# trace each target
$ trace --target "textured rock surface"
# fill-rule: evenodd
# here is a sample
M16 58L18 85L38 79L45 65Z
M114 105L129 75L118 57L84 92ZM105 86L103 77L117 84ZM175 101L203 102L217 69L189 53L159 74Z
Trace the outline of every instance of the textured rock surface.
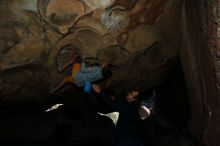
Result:
M64 74L58 74L54 65L57 60L61 65L68 61L76 50L86 57L91 57L95 59L102 60L112 63L118 67L113 68L112 87L112 94L120 94L120 92L126 92L128 86L139 88L141 90L145 90L162 82L168 71L178 54L180 37L178 24L180 17L180 1L143 0L137 1L110 0L105 3L100 1L56 0L52 1L48 0L32 0L9 1L3 0L0 2L1 12L1 24L0 50L1 54L0 71L0 76L1 104L12 103L23 103L40 101L47 96L51 85L57 84ZM59 58L54 57L60 52ZM70 49L66 50L67 45ZM120 90L117 89L120 84Z
M51 0L38 0L38 2L37 4L40 14L43 18L46 21L56 28L60 33L64 34L68 32L70 27L72 27L77 20L84 15L85 15L85 9L82 2L81 2L77 0Z
M86 57L91 57L98 60L104 60L117 66L113 70L113 76L111 80L111 84L112 94L120 95L126 92L128 88L133 87L140 89L142 91L161 83L169 72L169 70L180 54L181 60L185 74L187 86L190 98L191 110L191 121L189 127L192 134L196 136L201 146L215 146L219 144L219 127L220 103L219 98L220 82L219 23L219 2L212 0L199 0L195 1L187 0L183 2L179 0L109 0L104 2L99 0L2 0L0 2L0 105L37 103L42 102L48 99L50 86L58 83L65 73L58 74L55 65L56 61L61 65L68 61L75 52L79 52ZM55 56L59 54L57 58Z
M188 92L190 96L191 110L191 122L190 126L191 132L198 137L199 145L212 146L219 145L220 141L219 137L220 135L220 131L219 127L220 121L220 105L219 94L220 96L219 87L219 54L218 56L219 48L219 1L199 1L201 0L194 1L186 0L183 6L182 28L183 40L183 48L181 52L181 57L184 70L187 82Z

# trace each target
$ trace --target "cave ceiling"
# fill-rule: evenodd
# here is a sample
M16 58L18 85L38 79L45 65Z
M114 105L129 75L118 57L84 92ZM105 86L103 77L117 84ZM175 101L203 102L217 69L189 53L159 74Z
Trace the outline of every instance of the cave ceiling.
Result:
M66 63L76 52L80 53L83 57L91 58L97 61L104 61L115 66L112 70L113 74L111 81L112 89L112 93L118 94L126 90L129 86L138 88L142 90L158 85L164 78L168 72L169 68L175 61L178 56L180 45L179 23L180 15L180 1L176 0L84 0L2 0L0 3L0 64L0 91L1 103L19 102L28 101L37 101L47 96L51 85L57 84L66 73L57 73L55 64L62 65ZM119 85L121 90L117 91Z

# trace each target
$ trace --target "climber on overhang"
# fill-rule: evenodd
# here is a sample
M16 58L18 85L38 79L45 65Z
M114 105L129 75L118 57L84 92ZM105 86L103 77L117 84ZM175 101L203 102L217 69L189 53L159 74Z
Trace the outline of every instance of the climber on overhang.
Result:
M110 71L107 63L105 62L100 63L97 65L92 65L85 62L79 55L75 55L73 58L62 67L58 67L58 71L61 72L63 72L68 66L72 65L72 68L71 75L65 76L61 82L54 88L52 87L50 91L51 96L53 94L63 87L66 83L70 83L74 84L79 87L84 87L84 91L87 93L90 93L91 83L93 83L110 77L111 75L111 71Z

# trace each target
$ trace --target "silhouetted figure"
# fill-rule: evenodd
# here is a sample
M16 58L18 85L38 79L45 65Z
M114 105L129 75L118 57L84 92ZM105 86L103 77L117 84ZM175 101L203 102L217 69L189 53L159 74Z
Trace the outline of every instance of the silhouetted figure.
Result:
M117 138L116 146L142 146L144 145L143 138L143 133L141 123L141 119L139 116L139 107L140 107L139 103L137 99L139 92L135 91L133 91L129 92L125 99L126 100L120 101L122 102L116 101L110 96L100 89L99 85L92 84L92 88L107 104L111 106L114 110L119 112L119 117L118 121L116 125L117 135L116 140Z

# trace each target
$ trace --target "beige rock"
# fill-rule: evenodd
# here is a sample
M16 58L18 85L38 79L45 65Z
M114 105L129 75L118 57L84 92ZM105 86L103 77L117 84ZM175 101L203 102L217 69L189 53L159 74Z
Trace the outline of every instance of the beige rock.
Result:
M83 2L87 4L91 11L98 9L104 9L112 5L115 1L116 0L82 0Z
M150 45L157 40L160 40L152 27L148 25L139 25L139 26L134 29L135 30L130 31L128 35L128 39L125 45L125 49L126 47L130 52L134 52L139 50L145 48Z
M52 25L56 27L60 32L64 34L68 32L70 27L72 27L77 20L82 16L86 13L85 12L84 6L81 1L75 0L54 0L46 1L38 0L38 7L40 10L41 16Z
M35 37L31 37L27 39L26 39L19 44L14 47L5 55L3 60L0 64L0 68L3 70L6 70L15 67L20 66L34 62L40 59L40 56L43 51L45 43L41 40L37 40L37 38Z
M103 34L102 41L102 47L104 48L110 46L116 46L117 44L117 40L116 39L112 34L108 33L104 35Z
M45 47L45 45L42 32L40 28L36 25L32 25L30 28L30 33L28 37L23 39L23 40L8 51L7 54L4 55L3 59L0 64L0 68L3 70L11 69L11 68L24 65L35 62L41 61L41 55L44 51Z
M129 22L129 12L122 6L118 5L111 8L105 10L102 14L100 20L101 18L101 23L107 28L109 32L115 36L116 36L121 33L125 31L125 29Z
M122 64L126 62L129 57L129 55L130 55L128 51L123 48L116 46L109 46L105 48L98 51L100 52L97 53L97 57L99 60L103 60L108 63L111 64L118 66L120 66L120 64Z
M15 1L17 0L13 0L11 1L7 1L7 4L10 9L13 13L19 17L22 13L23 10L28 10L37 12L37 6L36 4L37 0L23 0Z
M74 27L74 29L72 31L76 30L80 28L85 28L87 27L96 31L102 35L106 34L107 32L108 34L108 30L100 23L100 20L90 16L85 16L81 17L79 21L78 21Z
M62 48L67 45L69 45L73 47L73 48L77 48L79 49L81 54L83 54L84 57L91 57L95 58L98 50L102 48L102 35L95 30L89 27L84 27L86 28L78 28L78 29L74 31L74 33L68 35L58 42L54 50L52 50L52 51L49 58L50 64L53 63L54 59L61 48Z
M49 39L52 46L52 48L54 48L59 39L62 37L61 35L49 27L47 27L47 31L46 34L48 38Z

